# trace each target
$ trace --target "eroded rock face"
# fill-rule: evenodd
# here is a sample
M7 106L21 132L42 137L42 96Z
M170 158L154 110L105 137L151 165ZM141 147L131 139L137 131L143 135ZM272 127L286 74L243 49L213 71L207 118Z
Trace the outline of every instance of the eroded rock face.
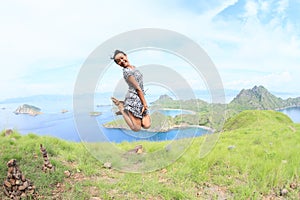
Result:
M8 197L12 199L16 199L27 198L36 199L37 195L35 191L35 187L30 180L26 179L17 165L17 161L15 159L11 159L7 164L8 169L7 176L3 183L3 188L4 194Z
M30 105L26 104L24 104L20 106L13 112L16 114L28 114L32 116L36 116L37 115L42 114L41 109L37 107Z

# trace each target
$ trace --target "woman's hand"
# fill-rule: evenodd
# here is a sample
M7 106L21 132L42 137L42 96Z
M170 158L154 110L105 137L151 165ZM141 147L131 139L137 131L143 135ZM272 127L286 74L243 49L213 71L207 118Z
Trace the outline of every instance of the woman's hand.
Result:
M147 105L143 105L142 112L143 115L144 111L148 110L148 106Z

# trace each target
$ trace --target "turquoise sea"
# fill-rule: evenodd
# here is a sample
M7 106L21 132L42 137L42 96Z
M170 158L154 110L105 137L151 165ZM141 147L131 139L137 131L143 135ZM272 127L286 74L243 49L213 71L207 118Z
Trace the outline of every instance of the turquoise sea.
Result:
M13 100L15 101L4 101L0 102L0 130L9 129L14 129L23 134L34 133L40 135L48 135L60 138L65 140L78 142L83 141L91 142L98 141L109 141L118 143L124 141L135 141L142 140L155 141L170 140L188 137L196 137L208 133L207 130L200 128L188 128L176 129L165 132L152 133L146 131L134 132L117 129L107 129L101 125L114 119L115 119L114 108L111 104L103 105L95 105L94 111L100 111L102 114L98 116L83 116L87 118L90 117L97 121L97 127L93 127L88 124L84 124L84 131L78 131L76 121L74 117L72 99L59 96L52 96L46 97L42 96L32 99L28 98ZM35 116L24 115L24 114L17 115L12 112L16 110L16 108L25 103L36 106L40 108L43 114ZM287 115L296 123L300 123L300 107L296 107L294 108L287 108L279 111ZM165 115L174 116L186 111L176 110L161 110ZM65 113L62 113L62 110L69 110Z
M286 108L279 111L289 116L293 121L293 122L298 123L300 123L300 107L292 107L290 108Z
M0 104L0 118L1 122L0 126L0 130L9 129L13 129L23 134L34 133L40 135L49 135L66 140L79 142L80 141L92 142L101 141L107 141L119 143L125 141L137 141L141 140L156 141L170 140L189 137L194 137L202 135L209 132L205 129L199 128L187 128L175 129L165 132L156 132L156 133L145 131L134 132L126 130L118 129L105 128L101 125L116 118L114 114L114 107L110 105L96 106L94 110L103 113L98 116L83 116L87 118L94 118L98 124L98 128L93 128L88 124L84 124L84 131L78 132L76 121L74 118L74 114L69 104L57 103L52 102L52 106L47 105L47 109L42 109L43 114L32 116L24 114L17 115L12 112L21 104L18 103ZM174 116L185 112L180 110L161 110L160 112L170 116ZM62 108L70 111L62 113L61 108ZM43 106L41 102L33 104L34 105Z

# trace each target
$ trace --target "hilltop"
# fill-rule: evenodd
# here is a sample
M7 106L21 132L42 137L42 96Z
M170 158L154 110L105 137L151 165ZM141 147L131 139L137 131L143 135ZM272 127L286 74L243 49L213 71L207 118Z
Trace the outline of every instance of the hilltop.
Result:
M224 131L230 131L240 129L245 129L254 127L258 128L265 129L267 129L262 126L270 125L274 124L275 126L278 125L288 125L293 123L291 119L286 115L282 113L271 110L266 111L246 110L228 119L224 125L223 130Z
M1 148L0 153L0 179L4 180L7 175L7 168L6 163L11 159L17 159L20 169L27 178L35 184L37 193L41 199L93 199L125 199L255 199L298 199L300 183L299 177L300 171L299 167L300 159L298 155L300 146L300 125L293 123L286 115L274 111L251 110L242 112L227 120L224 126L225 131L221 133L218 142L209 154L203 158L199 157L199 147L203 145L204 137L197 137L181 157L168 166L162 166L156 171L148 173L127 173L117 170L103 167L104 162L111 162L113 168L121 164L122 160L110 156L109 145L113 145L126 152L137 145L142 145L144 149L144 155L159 151L165 156L175 153L176 149L165 149L169 142L149 142L143 141L132 143L124 142L120 144L110 144L98 143L99 146L107 146L106 159L101 161L95 159L83 143L68 142L55 138L30 134L22 136L15 131L7 137L4 132L0 135ZM51 173L42 172L43 159L39 148L41 143L47 150L51 164L55 166L55 171ZM135 157L137 162L135 169L139 167L138 162L154 162L146 160L141 153ZM6 199L1 190L0 199Z

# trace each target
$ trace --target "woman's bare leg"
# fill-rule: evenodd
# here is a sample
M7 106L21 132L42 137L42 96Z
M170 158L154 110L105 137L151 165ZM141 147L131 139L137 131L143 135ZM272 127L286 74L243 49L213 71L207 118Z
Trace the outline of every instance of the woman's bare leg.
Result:
M142 125L142 121L141 119L136 117L130 112L125 112L130 119L132 123L132 127L130 127L132 130L136 132L141 130ZM125 120L125 117L123 113L123 117Z
M151 119L149 114L148 114L144 116L143 115L142 122L142 127L145 129L149 129L151 125Z
M135 131L139 131L141 129L142 123L141 119L137 118L134 116L133 116L131 112L125 112L124 109L124 103L120 101L113 97L111 98L113 102L118 108L120 113L122 114L125 121L127 123L131 130Z
M118 111L114 113L117 115L122 115L122 113L118 110ZM124 105L124 101L118 101L121 103Z

